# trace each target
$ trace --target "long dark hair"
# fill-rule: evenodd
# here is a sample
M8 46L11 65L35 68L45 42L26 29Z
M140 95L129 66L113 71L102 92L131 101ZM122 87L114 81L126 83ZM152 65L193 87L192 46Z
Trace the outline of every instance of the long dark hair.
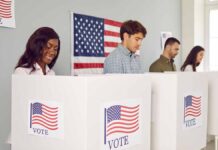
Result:
M200 51L204 51L204 48L200 46L195 46L195 48L194 46L188 55L184 63L181 68L181 71L184 71L187 65L192 65L193 72L194 71L196 71L196 66L197 66L201 63L196 63L197 55Z
M47 42L51 39L58 39L58 45L57 54L50 64L48 64L49 68L51 69L54 65L58 57L60 49L60 40L58 35L52 28L48 27L42 27L38 29L30 36L26 45L26 49L24 53L20 58L15 68L16 69L17 67L32 68L32 71L36 70L35 69L34 64L41 58L43 53L43 49L47 46Z

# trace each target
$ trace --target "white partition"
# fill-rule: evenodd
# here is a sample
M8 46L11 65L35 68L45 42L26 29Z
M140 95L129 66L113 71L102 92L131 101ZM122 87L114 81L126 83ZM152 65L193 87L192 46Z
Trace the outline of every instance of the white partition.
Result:
M215 137L215 150L218 150L218 108L217 110L218 104L218 99L217 101L218 93L218 72L209 72L207 73L208 77L208 83L209 87L208 94L208 134L210 135L214 135Z
M152 113L151 150L199 150L206 146L207 119L207 112L208 86L207 79L204 74L198 73L154 73L150 74L151 79L152 91Z
M208 102L208 134L213 135L218 135L218 72L211 72L206 74L208 74L209 89Z
M12 150L100 150L112 149L139 150L150 150L150 126L151 106L150 102L151 96L150 80L144 75L110 75L86 77L46 76L24 76L14 75L12 78Z

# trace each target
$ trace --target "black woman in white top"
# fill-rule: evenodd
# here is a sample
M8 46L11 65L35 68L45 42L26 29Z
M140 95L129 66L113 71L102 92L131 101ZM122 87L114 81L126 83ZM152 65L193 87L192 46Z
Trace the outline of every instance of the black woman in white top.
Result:
M48 27L41 27L36 30L30 37L26 45L26 48L24 52L20 58L15 68L14 74L25 75L55 75L55 73L52 69L53 65L54 66L59 54L60 50L60 40L58 35L52 28ZM6 142L10 144L11 144L11 134L9 134L9 136Z
M53 65L54 66L59 54L60 50L60 40L58 35L52 28L48 27L42 27L38 29L37 29L30 37L26 45L26 48L23 54L20 58L15 68L14 74L38 75L55 75L55 73L52 69Z

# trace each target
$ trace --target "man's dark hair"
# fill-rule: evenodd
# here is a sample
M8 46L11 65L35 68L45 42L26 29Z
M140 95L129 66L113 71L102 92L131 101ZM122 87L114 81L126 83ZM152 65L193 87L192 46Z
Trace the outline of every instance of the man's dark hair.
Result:
M167 45L171 45L175 43L181 44L179 43L181 42L177 39L173 37L171 37L167 39L164 46L165 49Z
M143 35L143 37L145 37L147 33L146 28L140 23L138 21L128 20L129 21L125 21L122 25L120 29L120 37L123 42L124 37L123 36L124 33L126 33L130 35L132 35L138 33L142 33Z

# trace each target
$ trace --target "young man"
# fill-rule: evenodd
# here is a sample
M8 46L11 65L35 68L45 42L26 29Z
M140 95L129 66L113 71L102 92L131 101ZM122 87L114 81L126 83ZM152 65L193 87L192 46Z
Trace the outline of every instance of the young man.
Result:
M152 63L149 69L149 72L159 72L172 71L176 71L176 67L174 63L174 60L173 60L178 53L180 46L180 41L173 37L171 37L167 39L164 46L164 50L162 55L161 55L159 59Z
M122 42L118 46L113 52L111 52L109 56L105 59L104 66L104 73L124 73L122 74L131 73L143 73L140 63L139 56L134 53L140 48L143 38L146 36L147 32L144 26L138 22L136 21L129 20L125 22L121 25L120 32L120 37Z

